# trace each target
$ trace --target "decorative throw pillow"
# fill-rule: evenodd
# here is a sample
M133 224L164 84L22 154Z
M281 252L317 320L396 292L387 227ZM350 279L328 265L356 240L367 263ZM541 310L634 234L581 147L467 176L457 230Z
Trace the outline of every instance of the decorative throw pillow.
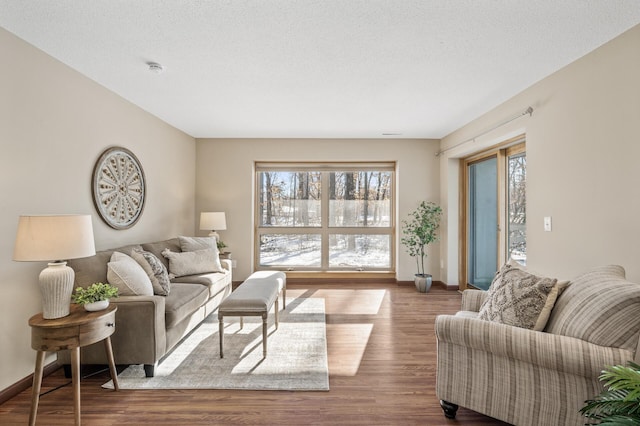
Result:
M220 272L215 269L216 262L215 261L218 257L217 253L212 249L207 249L192 251L177 253L167 249L162 252L163 256L169 259L169 271L176 277L212 272Z
M560 292L566 285L567 281L561 282L559 286L557 279L540 277L530 273L511 264L505 264L496 275L487 293L487 297L480 308L478 318L537 331L543 330L549 317L550 312Z
M107 267L107 279L109 283L115 286L119 289L119 295L123 296L132 295L153 295L153 289L151 281L142 267L133 259L128 255L115 251L112 255Z
M151 252L145 251L140 248L132 251L132 258L144 269L152 284L154 294L164 296L168 296L170 292L170 279L165 265Z
M189 252L201 250L206 249L211 249L215 251L215 258L212 272L224 272L224 269L221 264L219 257L219 251L217 247L216 239L213 237L193 237L179 236L178 238L179 242L182 252Z

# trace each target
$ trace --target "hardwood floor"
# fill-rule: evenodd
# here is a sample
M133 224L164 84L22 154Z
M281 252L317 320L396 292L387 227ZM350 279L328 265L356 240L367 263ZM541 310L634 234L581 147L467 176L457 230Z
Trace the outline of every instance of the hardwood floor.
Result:
M420 294L412 287L391 284L341 285L288 285L288 296L323 297L326 303L327 339L330 380L330 392L223 391L219 390L176 390L114 391L102 389L100 385L110 378L105 371L82 380L82 420L85 425L323 425L447 425L463 424L467 426L506 424L461 407L455 421L445 420L435 394L436 345L433 325L436 314L453 313L460 307L460 293L434 286L428 294ZM41 396L37 420L38 425L73 425L73 397L71 384ZM0 425L27 425L31 397L29 388L0 406ZM60 369L43 380L42 393L69 382Z

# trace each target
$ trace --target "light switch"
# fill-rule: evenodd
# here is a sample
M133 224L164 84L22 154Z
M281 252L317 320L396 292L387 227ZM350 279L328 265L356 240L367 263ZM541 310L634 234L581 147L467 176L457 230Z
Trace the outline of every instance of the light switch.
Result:
M546 216L548 217L544 217L544 230L547 232L551 232L552 228L552 221L550 216Z

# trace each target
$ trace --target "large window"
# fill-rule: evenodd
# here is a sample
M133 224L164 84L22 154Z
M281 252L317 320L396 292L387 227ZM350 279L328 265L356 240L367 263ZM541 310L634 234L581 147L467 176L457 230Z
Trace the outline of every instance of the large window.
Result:
M261 270L269 268L302 271L393 271L393 232L394 226L393 197L394 163L342 164L290 164L256 163L256 263Z

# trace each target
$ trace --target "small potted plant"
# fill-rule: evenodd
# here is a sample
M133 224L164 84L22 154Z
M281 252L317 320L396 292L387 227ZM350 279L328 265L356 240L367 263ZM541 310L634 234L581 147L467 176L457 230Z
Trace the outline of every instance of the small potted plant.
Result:
M101 283L94 283L85 288L81 287L77 287L74 294L72 296L72 300L76 303L84 306L84 309L88 311L96 311L108 308L110 298L118 297L118 288L109 284Z
M442 213L442 208L432 202L422 201L418 208L409 214L410 220L402 220L402 235L401 242L406 248L409 255L416 258L417 267L414 282L419 292L428 292L432 283L432 276L425 273L424 264L424 260L427 255L425 251L428 244L435 242L438 238L438 230Z

